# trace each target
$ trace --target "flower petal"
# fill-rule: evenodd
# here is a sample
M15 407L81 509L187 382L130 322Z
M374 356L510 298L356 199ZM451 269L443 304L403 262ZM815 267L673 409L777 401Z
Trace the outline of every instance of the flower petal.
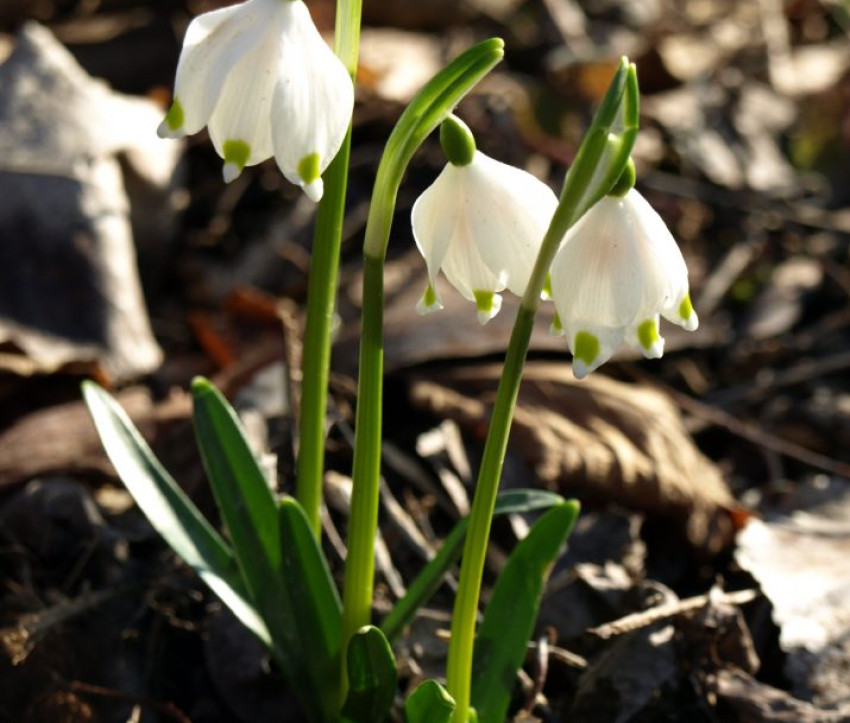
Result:
M266 30L265 14L275 10L271 0L248 0L248 2L205 13L195 18L188 27L177 68L174 93L175 103L159 130L160 136L175 137L196 133L207 124L221 95L222 90L231 70L241 57L256 45Z
M304 188L313 200L319 200L322 192L319 177L338 152L350 123L354 100L353 83L345 67L326 44L313 23L306 5L300 0L282 2L284 16L281 57L279 61L277 83L272 101L273 126L272 133L275 159L286 178Z
M553 297L565 328L572 328L578 319L593 319L596 325L613 328L624 327L632 323L643 293L641 266L634 239L635 232L628 216L623 211L623 199L605 197L589 211L568 232L553 262L551 269Z
M468 169L467 192L476 202L468 206L470 229L481 257L492 273L497 277L515 294L522 295L528 283L542 241L558 203L557 198L549 186L525 171L495 160L477 151Z
M281 24L281 14L279 10L266 19L265 32L258 40L255 45L242 55L232 68L221 91L221 95L209 121L209 133L216 150L224 159L226 180L231 180L240 174L244 167L258 164L273 155L272 134L272 99L275 91L276 77L272 71L278 67L280 52L279 28ZM238 143L239 152L233 152ZM267 2L267 0L254 0L254 2Z
M449 247L460 213L460 206L457 195L458 189L462 187L466 170L448 163L432 185L421 194L414 204L411 214L411 220L414 239L420 252L425 260L431 285L434 286L436 278Z
M457 192L458 197L454 199L454 203L460 206L455 227L442 263L441 269L448 280L464 297L471 301L476 301L476 293L502 291L505 287L504 279L500 278L489 269L482 258L470 227L471 222L467 214L470 206L469 200L466 196L465 189L461 188Z

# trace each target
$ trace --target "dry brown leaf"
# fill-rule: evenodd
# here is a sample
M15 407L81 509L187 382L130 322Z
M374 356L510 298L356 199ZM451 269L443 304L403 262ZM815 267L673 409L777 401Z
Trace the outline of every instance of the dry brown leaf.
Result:
M728 543L731 527L727 513L736 505L717 467L695 447L673 402L660 391L619 382L598 374L578 383L572 376L569 365L556 363L530 363L520 392L510 445L531 464L542 486L598 502L613 503L652 514L682 519L690 541L702 549L715 550ZM438 377L438 381L415 380L411 392L414 404L438 416L455 419L463 428L483 437L501 366L495 365L458 368Z
M716 692L721 702L730 708L735 720L741 723L846 723L850 718L850 711L846 706L839 710L823 710L793 697L788 693L758 681L745 672L734 669L720 670L717 677Z
M39 476L57 472L92 471L111 476L116 474L105 454L84 402L80 400L50 407L33 412L17 420L12 426L0 433L0 488L11 486ZM184 393L173 393L169 399L156 405L152 401L149 392L139 386L127 389L116 395L119 402L145 435L151 436L158 422L187 418L191 415L189 396Z

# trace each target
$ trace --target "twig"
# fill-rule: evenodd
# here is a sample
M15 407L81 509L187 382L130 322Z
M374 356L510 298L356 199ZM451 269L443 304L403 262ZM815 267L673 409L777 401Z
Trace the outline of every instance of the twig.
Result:
M79 681L70 681L66 684L71 692L97 696L133 703L156 711L179 723L192 723L190 718L172 703L165 703L153 700L144 696L136 695Z
M598 627L589 629L588 633L602 639L607 639L643 628L665 619L673 617L697 610L711 603L724 603L730 605L743 605L753 600L758 596L759 591L752 589L727 593L713 591L707 594L663 604L645 611L631 614L617 620Z

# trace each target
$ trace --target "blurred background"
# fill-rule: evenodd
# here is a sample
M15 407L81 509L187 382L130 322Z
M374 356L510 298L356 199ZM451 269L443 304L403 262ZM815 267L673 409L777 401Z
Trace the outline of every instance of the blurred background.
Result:
M329 420L326 544L340 571L355 400L361 244L374 175L389 131L412 95L446 62L479 39L502 36L507 57L457 109L487 154L532 172L557 190L621 55L637 62L642 94L642 127L634 153L640 190L666 220L685 254L700 329L691 335L666 325L664 359L646 363L625 349L583 384L573 382L563 340L547 335L552 307L541 309L503 485L544 486L581 499L586 510L566 558L554 572L539 628L554 650L546 673L532 654L515 700L519 720L624 721L850 721L850 381L850 4L834 0L365 0ZM224 186L220 161L204 132L179 142L157 140L155 130L168 105L183 34L194 15L229 3L200 0L0 0L0 692L0 721L277 721L292 703L255 644L157 539L115 477L78 398L83 377L111 387L177 479L210 515L213 509L194 447L186 388L195 374L209 375L232 399L284 492L292 489L302 324L315 207L268 161ZM445 285L446 310L420 319L413 309L427 279L410 231L409 208L445 164L434 137L413 159L399 197L386 280L387 437L382 517L388 554L380 560L379 614L398 595L467 506L516 301L484 328L473 308ZM402 656L404 686L442 670L451 583L410 631ZM492 573L527 523L520 518L496 525ZM318 28L331 37L335 3L307 2ZM610 623L661 606L669 611L626 630Z

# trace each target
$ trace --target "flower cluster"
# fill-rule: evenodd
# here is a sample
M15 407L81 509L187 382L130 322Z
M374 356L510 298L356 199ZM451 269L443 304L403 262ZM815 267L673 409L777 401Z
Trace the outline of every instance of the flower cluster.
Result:
M224 162L224 181L233 181L246 166L254 165L274 156L285 178L302 187L310 199L318 202L323 192L321 175L340 148L351 118L354 99L352 81L344 65L324 42L302 0L248 0L244 3L199 15L188 27L177 69L173 104L158 131L160 136L174 138L197 132L207 125L212 142Z
M580 379L607 361L622 342L630 343L648 358L660 358L665 344L658 327L661 316L691 331L699 323L689 298L688 273L680 250L661 218L635 189L631 162L624 181L595 205L568 231L552 263L549 287L556 309L555 332L564 334L573 356L573 373ZM558 202L549 187L523 171L495 161L475 150L470 131L453 116L444 125L440 136L450 161L432 186L415 203L412 214L413 234L428 267L429 284L418 306L421 313L442 307L435 289L435 277L441 269L450 283L467 299L475 301L482 324L498 312L502 301L497 293L506 288L520 296L525 290L542 241Z

